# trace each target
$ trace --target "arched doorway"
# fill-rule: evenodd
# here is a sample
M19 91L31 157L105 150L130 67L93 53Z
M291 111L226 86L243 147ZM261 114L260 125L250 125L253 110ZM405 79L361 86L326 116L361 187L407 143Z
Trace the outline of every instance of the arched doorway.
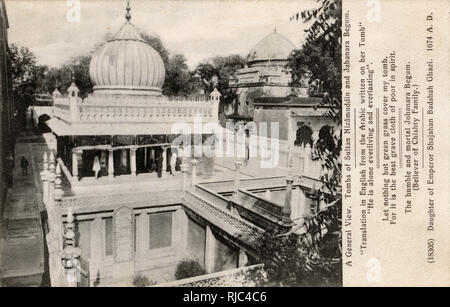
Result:
M309 126L303 125L302 125L297 129L296 134L296 138L293 145L303 147L307 145L308 143L311 147L313 143L312 136L312 130Z
M51 132L51 130L46 123L47 119L48 120L52 118L47 114L42 114L38 119L38 128L41 133L46 133Z

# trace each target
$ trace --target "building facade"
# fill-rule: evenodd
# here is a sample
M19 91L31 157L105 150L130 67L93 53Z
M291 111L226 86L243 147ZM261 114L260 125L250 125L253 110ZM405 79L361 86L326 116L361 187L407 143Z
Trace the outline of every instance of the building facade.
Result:
M271 34L265 37L254 46L247 55L247 62L245 67L237 71L234 76L230 79L229 86L235 93L237 98L234 103L234 107L230 108L227 113L227 118L235 118L251 120L253 119L255 99L259 97L286 97L291 95L298 96L306 96L307 92L305 87L295 87L291 86L291 71L287 66L289 57L295 47L293 43L275 30Z
M90 77L95 86L93 94L81 100L75 79L64 97L55 90L53 107L33 107L36 116L50 116L45 122L51 132L50 152L42 158L43 200L47 214L44 222L51 284L57 286L77 286L130 285L135 274L142 274L157 283L173 281L178 264L185 259L195 259L208 274L258 264L257 238L266 229L276 227L291 229L302 216L316 212L320 205L314 199L315 190L320 183L319 179L295 173L284 165L271 170L248 167L237 156L216 158L205 154L205 148L213 149L216 145L216 131L195 129L199 119L203 125L218 126L218 109L221 94L215 89L208 97L184 98L163 96L161 90L165 75L164 65L158 53L143 41L137 29L130 21L129 7L127 7L126 21L117 34L94 53L90 66ZM293 110L289 105L284 111L291 119ZM310 139L302 136L298 141L304 146ZM301 161L303 170L308 163L306 158ZM197 145L201 145L204 151L196 152ZM252 162L258 163L258 156Z
M14 125L14 111L12 87L11 64L11 58L8 43L8 31L9 25L8 18L4 1L1 1L0 6L0 113L1 117L0 128L0 204L2 204L5 198L6 190L12 183L12 169L14 166L14 144L15 140Z

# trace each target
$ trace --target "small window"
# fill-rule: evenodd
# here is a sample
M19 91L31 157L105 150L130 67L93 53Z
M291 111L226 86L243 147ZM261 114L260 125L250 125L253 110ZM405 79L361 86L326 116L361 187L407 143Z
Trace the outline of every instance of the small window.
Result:
M149 249L156 249L160 248L169 247L172 245L172 212L165 212L161 213L155 213L149 215L150 228L149 239Z
M104 219L104 227L105 247L105 256L108 256L113 255L113 219L114 218L110 217Z

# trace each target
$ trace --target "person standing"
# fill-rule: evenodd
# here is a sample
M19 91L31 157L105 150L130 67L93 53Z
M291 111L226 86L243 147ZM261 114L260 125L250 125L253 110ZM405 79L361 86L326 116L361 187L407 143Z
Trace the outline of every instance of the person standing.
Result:
M94 158L93 167L94 168L92 168L95 174L95 178L98 179L98 174L101 168L100 161L98 155L96 154Z
M21 158L21 162L22 174L25 175L23 176L28 175L28 169L29 163L27 159L23 156Z

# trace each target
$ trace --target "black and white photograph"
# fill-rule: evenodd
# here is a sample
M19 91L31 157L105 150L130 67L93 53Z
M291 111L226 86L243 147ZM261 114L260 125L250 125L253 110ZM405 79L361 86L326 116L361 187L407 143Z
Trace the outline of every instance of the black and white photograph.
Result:
M1 0L0 11L0 143L0 287L342 287L342 226L341 151L342 143L341 44L342 0L272 1L204 1L90 0Z

